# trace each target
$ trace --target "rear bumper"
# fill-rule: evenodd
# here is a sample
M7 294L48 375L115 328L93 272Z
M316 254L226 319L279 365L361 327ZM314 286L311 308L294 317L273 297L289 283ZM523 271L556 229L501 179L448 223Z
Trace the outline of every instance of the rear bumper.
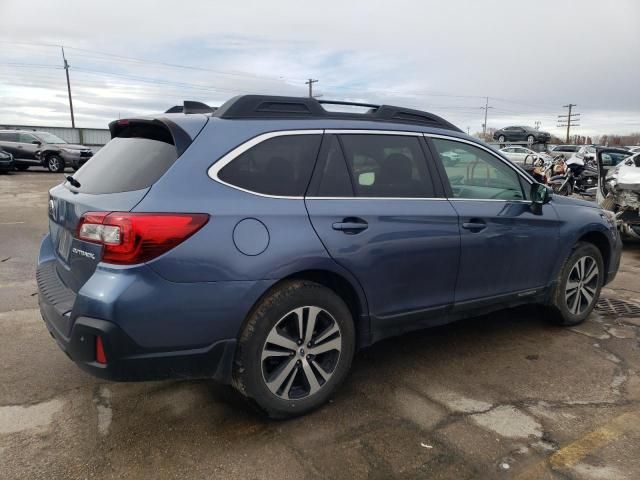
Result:
M186 350L166 350L158 351L141 348L114 323L93 318L81 317L75 320L69 337L64 337L56 328L52 312L41 303L41 313L49 332L59 346L80 368L97 377L117 381L133 381L156 380L172 378L209 378L225 383L230 383L236 343L235 339L222 340L208 346ZM96 339L99 335L103 341L107 364L96 363Z
M37 270L40 312L48 330L59 346L79 367L97 377L118 381L135 381L174 378L208 378L230 384L236 345L236 341L244 316L244 306L240 294L244 294L242 282L222 282L218 285L184 285L168 283L144 266L147 277L138 272L138 280L119 286L126 294L110 289L111 284L119 285L114 272L96 272L93 277L77 294L65 286L56 269L56 261L48 258L44 249ZM98 336L102 338L107 364L101 364L96 361L96 340ZM198 304L194 299L184 295L184 289L192 290L196 298L208 298L208 304ZM107 275L109 283L102 281L101 275ZM141 284L144 295L137 294Z

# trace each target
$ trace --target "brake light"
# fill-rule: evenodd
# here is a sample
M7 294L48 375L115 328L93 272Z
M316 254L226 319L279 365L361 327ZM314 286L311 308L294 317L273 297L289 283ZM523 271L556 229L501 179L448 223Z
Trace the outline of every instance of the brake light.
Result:
M102 261L107 263L122 264L133 264L145 262L166 252L183 242L206 224L209 218L209 214L155 213L99 212L87 212L81 217L77 231L77 238L86 241L103 245L103 252Z

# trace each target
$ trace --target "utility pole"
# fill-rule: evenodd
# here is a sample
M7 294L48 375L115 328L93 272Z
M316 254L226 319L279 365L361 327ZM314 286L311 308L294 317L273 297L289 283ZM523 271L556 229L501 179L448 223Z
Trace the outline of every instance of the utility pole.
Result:
M312 98L313 98L313 83L317 83L319 81L316 79L309 78L308 81L305 82L305 84L309 86L309 97Z
M540 129L541 123L540 121L535 121L535 129L538 130Z
M483 132L483 136L486 141L487 120L488 109L492 108L494 107L489 106L488 101L489 103L489 97L486 97L485 107L481 107L479 108L484 109L484 117Z
M571 126L581 126L577 123L580 119L580 113L572 113L572 109L578 105L571 103L562 107L564 108L568 108L568 115L558 115L558 127L566 127L566 143L569 143L570 137L570 130Z
M69 75L69 65L66 59L64 52L64 48L61 46L62 51L62 55L63 59L68 91L69 104L71 117L72 128L75 128L75 123L71 91Z

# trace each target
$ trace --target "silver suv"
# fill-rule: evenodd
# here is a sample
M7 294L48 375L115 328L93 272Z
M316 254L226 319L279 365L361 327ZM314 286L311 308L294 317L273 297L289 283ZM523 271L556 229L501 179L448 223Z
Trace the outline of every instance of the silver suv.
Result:
M26 170L31 166L44 166L52 172L60 173L69 166L77 170L88 160L93 156L93 151L88 147L80 145L69 144L64 140L48 132L23 130L0 130L0 147L14 156L15 167L19 170Z

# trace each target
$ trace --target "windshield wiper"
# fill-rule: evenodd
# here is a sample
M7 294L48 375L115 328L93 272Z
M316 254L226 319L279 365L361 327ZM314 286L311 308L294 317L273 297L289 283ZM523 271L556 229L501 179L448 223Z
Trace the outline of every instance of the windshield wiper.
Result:
M64 178L75 188L80 188L81 186L80 182L70 175L69 175Z

